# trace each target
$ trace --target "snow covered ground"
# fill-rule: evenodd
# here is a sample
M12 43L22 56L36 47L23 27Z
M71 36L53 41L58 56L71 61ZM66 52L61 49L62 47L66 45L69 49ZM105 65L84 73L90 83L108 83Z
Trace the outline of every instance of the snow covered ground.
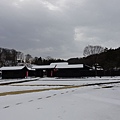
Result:
M14 92L18 91L31 90L44 89L48 88L48 90L44 91L30 92L23 94L17 94L17 93L13 95L8 93L7 95L0 96L0 116L1 120L119 120L120 118L120 83L108 84L97 85L91 86L86 86L69 88L68 89L66 85L70 85L72 86L95 83L114 82L118 82L120 81L120 77L117 77L113 78L96 78L70 79L66 79L44 78L40 78L40 79L36 81L32 81L28 82L11 84L11 85L0 86L0 93L9 92L13 91ZM53 88L62 88L60 87L64 87L64 89L50 89Z
M13 82L18 82L27 81L31 81L38 80L40 78L38 77L34 78L30 78L18 79L0 79L0 84L8 83Z

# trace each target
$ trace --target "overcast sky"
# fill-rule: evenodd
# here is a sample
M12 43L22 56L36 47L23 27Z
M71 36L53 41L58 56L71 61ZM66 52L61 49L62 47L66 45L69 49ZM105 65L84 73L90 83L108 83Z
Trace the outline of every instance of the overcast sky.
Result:
M44 57L50 56L53 58L60 58L67 59L73 57L82 57L84 48L88 45L99 45L103 47L112 48L116 48L120 47L120 0L0 0L0 47L10 48L11 49L15 49L24 53L28 53L35 57L35 56L40 57Z

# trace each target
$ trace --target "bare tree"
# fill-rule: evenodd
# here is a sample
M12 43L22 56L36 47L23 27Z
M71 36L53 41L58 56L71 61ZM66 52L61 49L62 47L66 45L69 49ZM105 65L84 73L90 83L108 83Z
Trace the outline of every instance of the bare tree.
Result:
M97 77L97 64L98 66L97 61L98 54L99 54L105 51L106 50L102 47L97 45L98 46L87 45L89 46L86 46L83 52L83 55L86 56L95 55L93 61L93 65L95 68L95 73Z
M100 46L96 45L98 46L96 46L89 45L85 47L83 53L84 56L87 56L97 54L104 52L104 48Z

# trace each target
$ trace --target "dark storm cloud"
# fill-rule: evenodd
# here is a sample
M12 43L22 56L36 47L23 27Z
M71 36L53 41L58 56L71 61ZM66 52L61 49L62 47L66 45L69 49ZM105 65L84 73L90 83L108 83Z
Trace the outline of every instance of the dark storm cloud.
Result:
M26 53L30 53L33 56L40 56L44 57L49 56L57 58L61 58L78 57L82 56L82 53L85 46L89 44L96 45L100 45L106 47L119 47L120 22L119 24L120 18L119 14L120 8L119 6L120 2L119 0L81 0L74 0L76 1L70 0L31 0L1 0L0 3L0 41L1 47L14 48L22 51Z

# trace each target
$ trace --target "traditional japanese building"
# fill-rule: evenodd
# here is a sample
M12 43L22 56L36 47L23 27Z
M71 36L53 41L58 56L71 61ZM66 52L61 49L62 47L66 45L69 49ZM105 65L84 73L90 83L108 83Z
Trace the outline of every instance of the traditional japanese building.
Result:
M90 67L82 64L70 64L70 65L66 62L62 62L60 63L52 63L49 65L45 65L35 66L31 67L36 70L36 76L39 77L43 77L45 75L48 77L81 77L86 76L86 75L90 69Z
M34 75L34 69L31 69L25 66L14 66L10 67L1 67L0 69L2 72L2 79L10 79L19 78L23 78Z

